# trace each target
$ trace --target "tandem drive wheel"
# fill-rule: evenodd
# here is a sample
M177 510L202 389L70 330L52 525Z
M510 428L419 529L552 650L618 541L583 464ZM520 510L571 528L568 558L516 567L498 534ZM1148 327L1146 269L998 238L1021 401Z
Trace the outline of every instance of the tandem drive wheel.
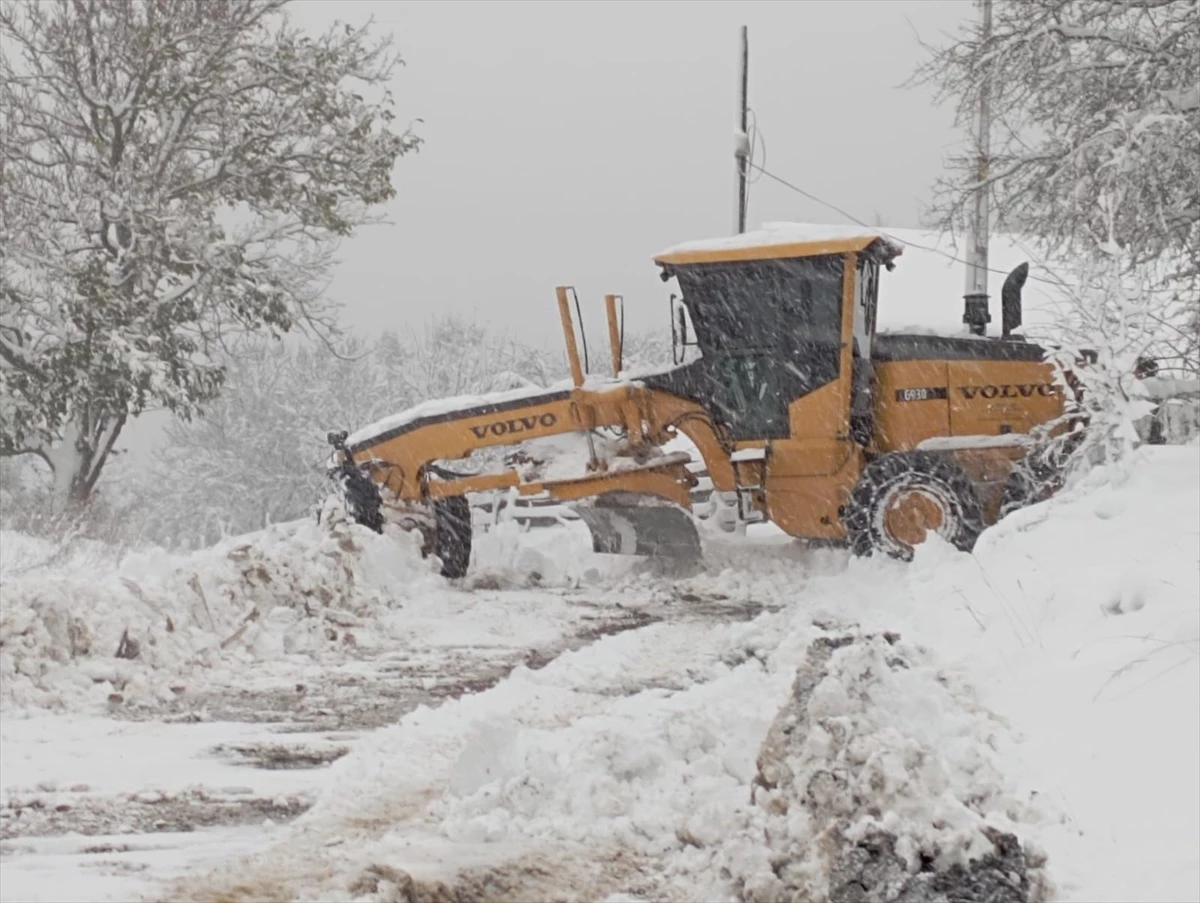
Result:
M869 462L852 492L844 513L844 521L853 552L861 556L881 552L903 560L911 560L914 547L924 541L929 532L934 532L964 551L972 549L983 528L981 507L969 477L955 462L941 456L920 451L885 455Z

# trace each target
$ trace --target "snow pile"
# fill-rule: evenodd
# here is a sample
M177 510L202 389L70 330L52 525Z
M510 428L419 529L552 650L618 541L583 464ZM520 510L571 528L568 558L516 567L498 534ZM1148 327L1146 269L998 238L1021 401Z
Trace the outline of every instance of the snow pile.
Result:
M600 586L607 592L619 576L638 569L640 564L633 556L600 555L593 553L592 534L582 522L576 521L551 529L526 529L512 519L488 526L486 530L476 530L473 542L472 568L465 581L468 589L510 589L524 587L561 587Z
M142 552L126 555L117 564L98 565L94 554L66 555L60 559L27 541L14 543L24 549L16 565L6 565L0 596L0 698L8 705L57 706L92 701L170 698L171 678L218 661L260 660L294 654L317 655L331 643L369 643L374 621L404 597L439 585L412 536L399 530L384 537L346 521L335 506L328 506L319 525L314 519L283 524L186 556Z
M703 842L706 861L720 840L728 811L746 797L759 742L785 695L792 673L768 668L761 658L779 645L786 618L771 615L749 624L704 623L656 624L604 638L535 670L519 668L492 689L407 714L395 728L378 732L332 766L330 787L272 854L188 886L194 899L223 899L233 885L267 889L282 899L546 899L555 898L600 899L630 886L637 863L688 850Z
M487 691L412 713L332 766L330 789L274 852L217 881L263 879L281 898L382 900L481 888L513 898L630 894L645 899L1037 899L1051 884L1063 900L1195 899L1200 885L1195 840L1200 831L1200 626L1200 448L1144 448L1122 469L1101 471L1059 497L1017 513L985 533L972 556L931 540L910 564L810 554L770 542L716 548L703 575L676 581L670 591L698 611L598 641L536 670L520 669ZM756 597L781 607L742 625L698 614L716 598L731 606ZM613 589L633 600L637 586L650 605L661 591L627 575Z
M951 898L1022 902L1040 897L1040 874L1027 863L1017 833L1030 810L1004 776L995 747L1003 746L1004 725L977 709L970 691L936 670L925 653L885 641L818 636L811 645L782 710L780 689L794 671L788 664L815 633L811 626L792 623L786 643L779 645L778 622L774 631L758 625L730 632L723 659L704 668L698 661L676 689L648 688L562 726L515 729L504 721L485 726L459 754L450 773L448 794L426 811L454 845L531 844L544 848L582 846L600 855L655 858L700 899L938 899L933 891L951 892ZM764 645L778 648L771 662L758 658ZM581 687L597 686L594 671Z
M821 637L812 644L794 682L792 695L771 726L759 757L755 804L748 826L736 839L727 839L721 855L742 900L816 899L832 901L953 900L1016 903L1043 897L1040 874L1029 863L1016 834L1026 808L1008 788L994 749L1004 727L973 705L970 695L938 672L925 652L901 645L893 633L878 637Z
M911 606L912 614L898 627L961 668L979 690L981 702L1010 721L1023 741L1009 764L1061 814L1041 833L1053 877L1064 898L1084 900L1200 900L1200 566L1200 445L1141 448L1124 467L1094 472L1085 482L1049 502L1014 513L984 534L972 557L931 548L919 555L905 583L907 602L893 594L879 605Z
M501 841L570 842L621 848L643 856L659 856L691 845L708 847L721 842L729 809L740 802L754 773L755 747L752 738L759 736L777 708L778 692L772 692L773 678L756 658L732 667L719 659L694 662L691 673L676 676L677 687L654 687L619 698L573 720L568 730L560 724L515 730L502 724L488 725L459 756L452 771L448 796L429 810L451 842L468 844ZM583 694L602 677L592 666L576 692ZM605 685L628 675L624 664L613 669ZM560 692L565 681L560 673L549 678ZM676 651L663 642L662 651Z

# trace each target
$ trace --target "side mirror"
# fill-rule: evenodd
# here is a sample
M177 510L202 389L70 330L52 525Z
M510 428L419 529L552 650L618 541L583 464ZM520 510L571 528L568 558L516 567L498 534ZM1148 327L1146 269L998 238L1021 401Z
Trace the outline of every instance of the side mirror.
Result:
M327 432L327 442L335 448L339 449L343 448L348 435L348 431Z
M1002 314L1002 338L1009 338L1012 332L1022 324L1022 291L1028 276L1029 266L1028 262L1024 262L1012 270L1003 284L1001 292Z

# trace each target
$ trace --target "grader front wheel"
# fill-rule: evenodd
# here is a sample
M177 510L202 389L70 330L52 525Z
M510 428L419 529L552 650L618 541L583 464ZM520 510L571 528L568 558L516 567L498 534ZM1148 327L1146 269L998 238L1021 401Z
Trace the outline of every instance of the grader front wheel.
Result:
M421 557L437 556L441 564L440 575L452 579L462 578L467 573L472 549L473 529L470 505L466 497L459 496L436 500L428 504L390 505L389 522L403 530L421 536Z
M434 501L432 506L434 515L433 552L442 562L441 575L454 580L466 576L470 560L473 534L473 527L470 507L466 496L455 496Z
M915 546L923 542L930 533L936 533L962 550L971 550L983 528L982 510L968 475L954 462L938 455L919 452L887 454L870 462L863 471L846 507L844 521L852 550L860 556L879 552L904 560L911 560Z

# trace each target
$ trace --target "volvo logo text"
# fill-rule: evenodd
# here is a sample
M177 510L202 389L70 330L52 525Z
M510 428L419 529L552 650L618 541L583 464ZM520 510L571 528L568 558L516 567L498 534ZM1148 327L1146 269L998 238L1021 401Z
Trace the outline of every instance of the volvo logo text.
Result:
M539 416L525 416L504 421L499 421L481 426L474 426L470 428L472 432L477 438L482 439L487 435L500 436L525 432L533 429L538 426L547 427L554 426L557 422L557 416L552 413L546 413Z
M969 400L981 397L985 399L1006 398L1028 398L1037 395L1045 397L1053 396L1059 393L1060 389L1056 384L1026 384L963 386L958 387L963 396Z

